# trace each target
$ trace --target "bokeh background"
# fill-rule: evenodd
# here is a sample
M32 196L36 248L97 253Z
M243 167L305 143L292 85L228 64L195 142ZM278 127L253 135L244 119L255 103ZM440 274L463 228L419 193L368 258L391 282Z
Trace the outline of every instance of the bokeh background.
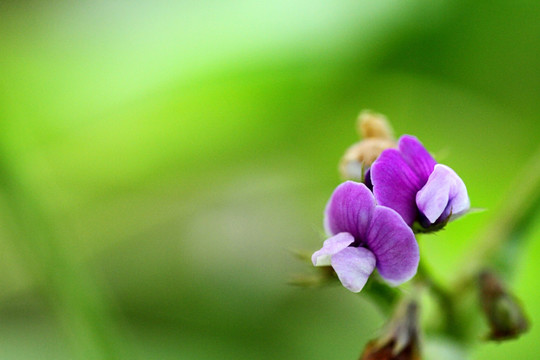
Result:
M436 235L422 238L422 254L442 281L450 280L474 241L515 188L515 176L538 147L540 136L540 1L353 0L349 1L296 0L292 1L83 1L1 1L0 11L0 359L356 359L367 340L375 336L385 321L371 302L338 286L321 289L304 289L286 285L292 275L313 270L290 256L289 249L315 250L321 245L322 209L339 179L336 164L346 148L358 139L353 125L360 110L367 108L387 114L397 134L412 133L465 180L473 205L488 210L462 219ZM540 295L537 284L540 259L540 222L537 215L517 262L511 288L520 296L534 325L530 332L517 341L478 346L470 355L470 359L532 359L540 352Z

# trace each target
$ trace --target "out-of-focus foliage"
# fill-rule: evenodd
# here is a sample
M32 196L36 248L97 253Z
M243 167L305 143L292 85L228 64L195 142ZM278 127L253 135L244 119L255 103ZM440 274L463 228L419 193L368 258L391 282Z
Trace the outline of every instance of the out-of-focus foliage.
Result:
M540 2L534 1L280 1L187 1L0 2L0 167L0 359L47 359L98 358L119 353L130 359L355 359L384 322L371 304L339 287L309 291L285 285L290 275L307 269L288 255L288 248L317 249L322 239L322 208L338 182L337 162L347 147L357 140L353 124L360 109L370 108L388 115L397 133L412 133L465 180L474 206L490 209L453 223L444 232L422 239L422 254L442 280L451 279L459 262L510 187L513 177L538 145L540 102ZM539 352L540 295L537 288L540 241L528 241L511 287L521 298L533 324L530 332L515 342L477 347L472 359L531 359ZM528 234L530 240L540 237L539 223Z

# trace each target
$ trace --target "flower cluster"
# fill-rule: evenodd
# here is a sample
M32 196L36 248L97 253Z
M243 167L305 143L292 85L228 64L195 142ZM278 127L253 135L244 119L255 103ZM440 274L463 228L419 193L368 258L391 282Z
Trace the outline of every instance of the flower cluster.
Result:
M355 293L360 291L375 268L383 279L391 285L398 285L412 278L416 273L419 261L419 249L414 233L436 231L445 226L447 222L464 214L469 210L470 204L466 188L463 182L455 172L447 166L438 164L418 140L414 136L407 135L400 137L397 148L386 148L371 166L366 169L364 183L348 181L338 186L332 195L326 207L324 221L326 233L330 236L324 243L322 248L313 254L312 261L315 266L332 266L344 286Z

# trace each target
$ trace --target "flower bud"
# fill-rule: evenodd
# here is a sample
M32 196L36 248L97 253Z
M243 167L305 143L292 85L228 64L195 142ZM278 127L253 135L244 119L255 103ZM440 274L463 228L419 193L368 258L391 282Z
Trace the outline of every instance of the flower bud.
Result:
M341 175L345 178L364 182L366 173L369 168L378 157L385 149L395 147L396 143L393 139L392 130L386 118L382 115L366 111L363 111L359 116L357 123L357 129L363 140L354 144L348 148L341 160L339 167Z
M392 129L388 121L384 115L372 112L368 110L363 110L360 114L357 120L357 130L362 138L366 139L370 138L374 138L383 139L391 141L394 139Z
M378 339L370 341L366 346L360 360L420 360L419 349L418 312L419 304L414 300L406 300L397 310L392 321L383 336Z
M504 287L501 281L492 272L486 271L482 271L479 276L480 297L483 311L488 321L491 331L487 338L491 340L499 341L516 338L528 330L529 324L522 308L517 299L508 291Z

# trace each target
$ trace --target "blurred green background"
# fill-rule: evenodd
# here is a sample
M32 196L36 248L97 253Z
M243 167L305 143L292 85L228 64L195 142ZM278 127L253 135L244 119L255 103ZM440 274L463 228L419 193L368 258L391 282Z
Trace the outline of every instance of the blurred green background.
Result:
M451 279L462 258L505 197L514 190L511 182L538 145L540 137L540 1L357 0L353 1L159 1L0 1L0 359L356 359L367 340L376 336L385 320L371 303L339 286L322 289L300 289L286 284L291 275L312 270L289 255L289 249L315 250L321 245L322 209L339 179L336 164L346 148L358 139L353 126L359 110L368 108L387 114L397 134L412 133L465 179L473 205L489 209L452 224L443 232L423 238L421 252L441 280ZM520 296L532 321L532 330L518 341L479 346L471 353L471 359L532 359L539 353L540 292L536 289L540 249L540 222L537 216L519 260L511 288Z

